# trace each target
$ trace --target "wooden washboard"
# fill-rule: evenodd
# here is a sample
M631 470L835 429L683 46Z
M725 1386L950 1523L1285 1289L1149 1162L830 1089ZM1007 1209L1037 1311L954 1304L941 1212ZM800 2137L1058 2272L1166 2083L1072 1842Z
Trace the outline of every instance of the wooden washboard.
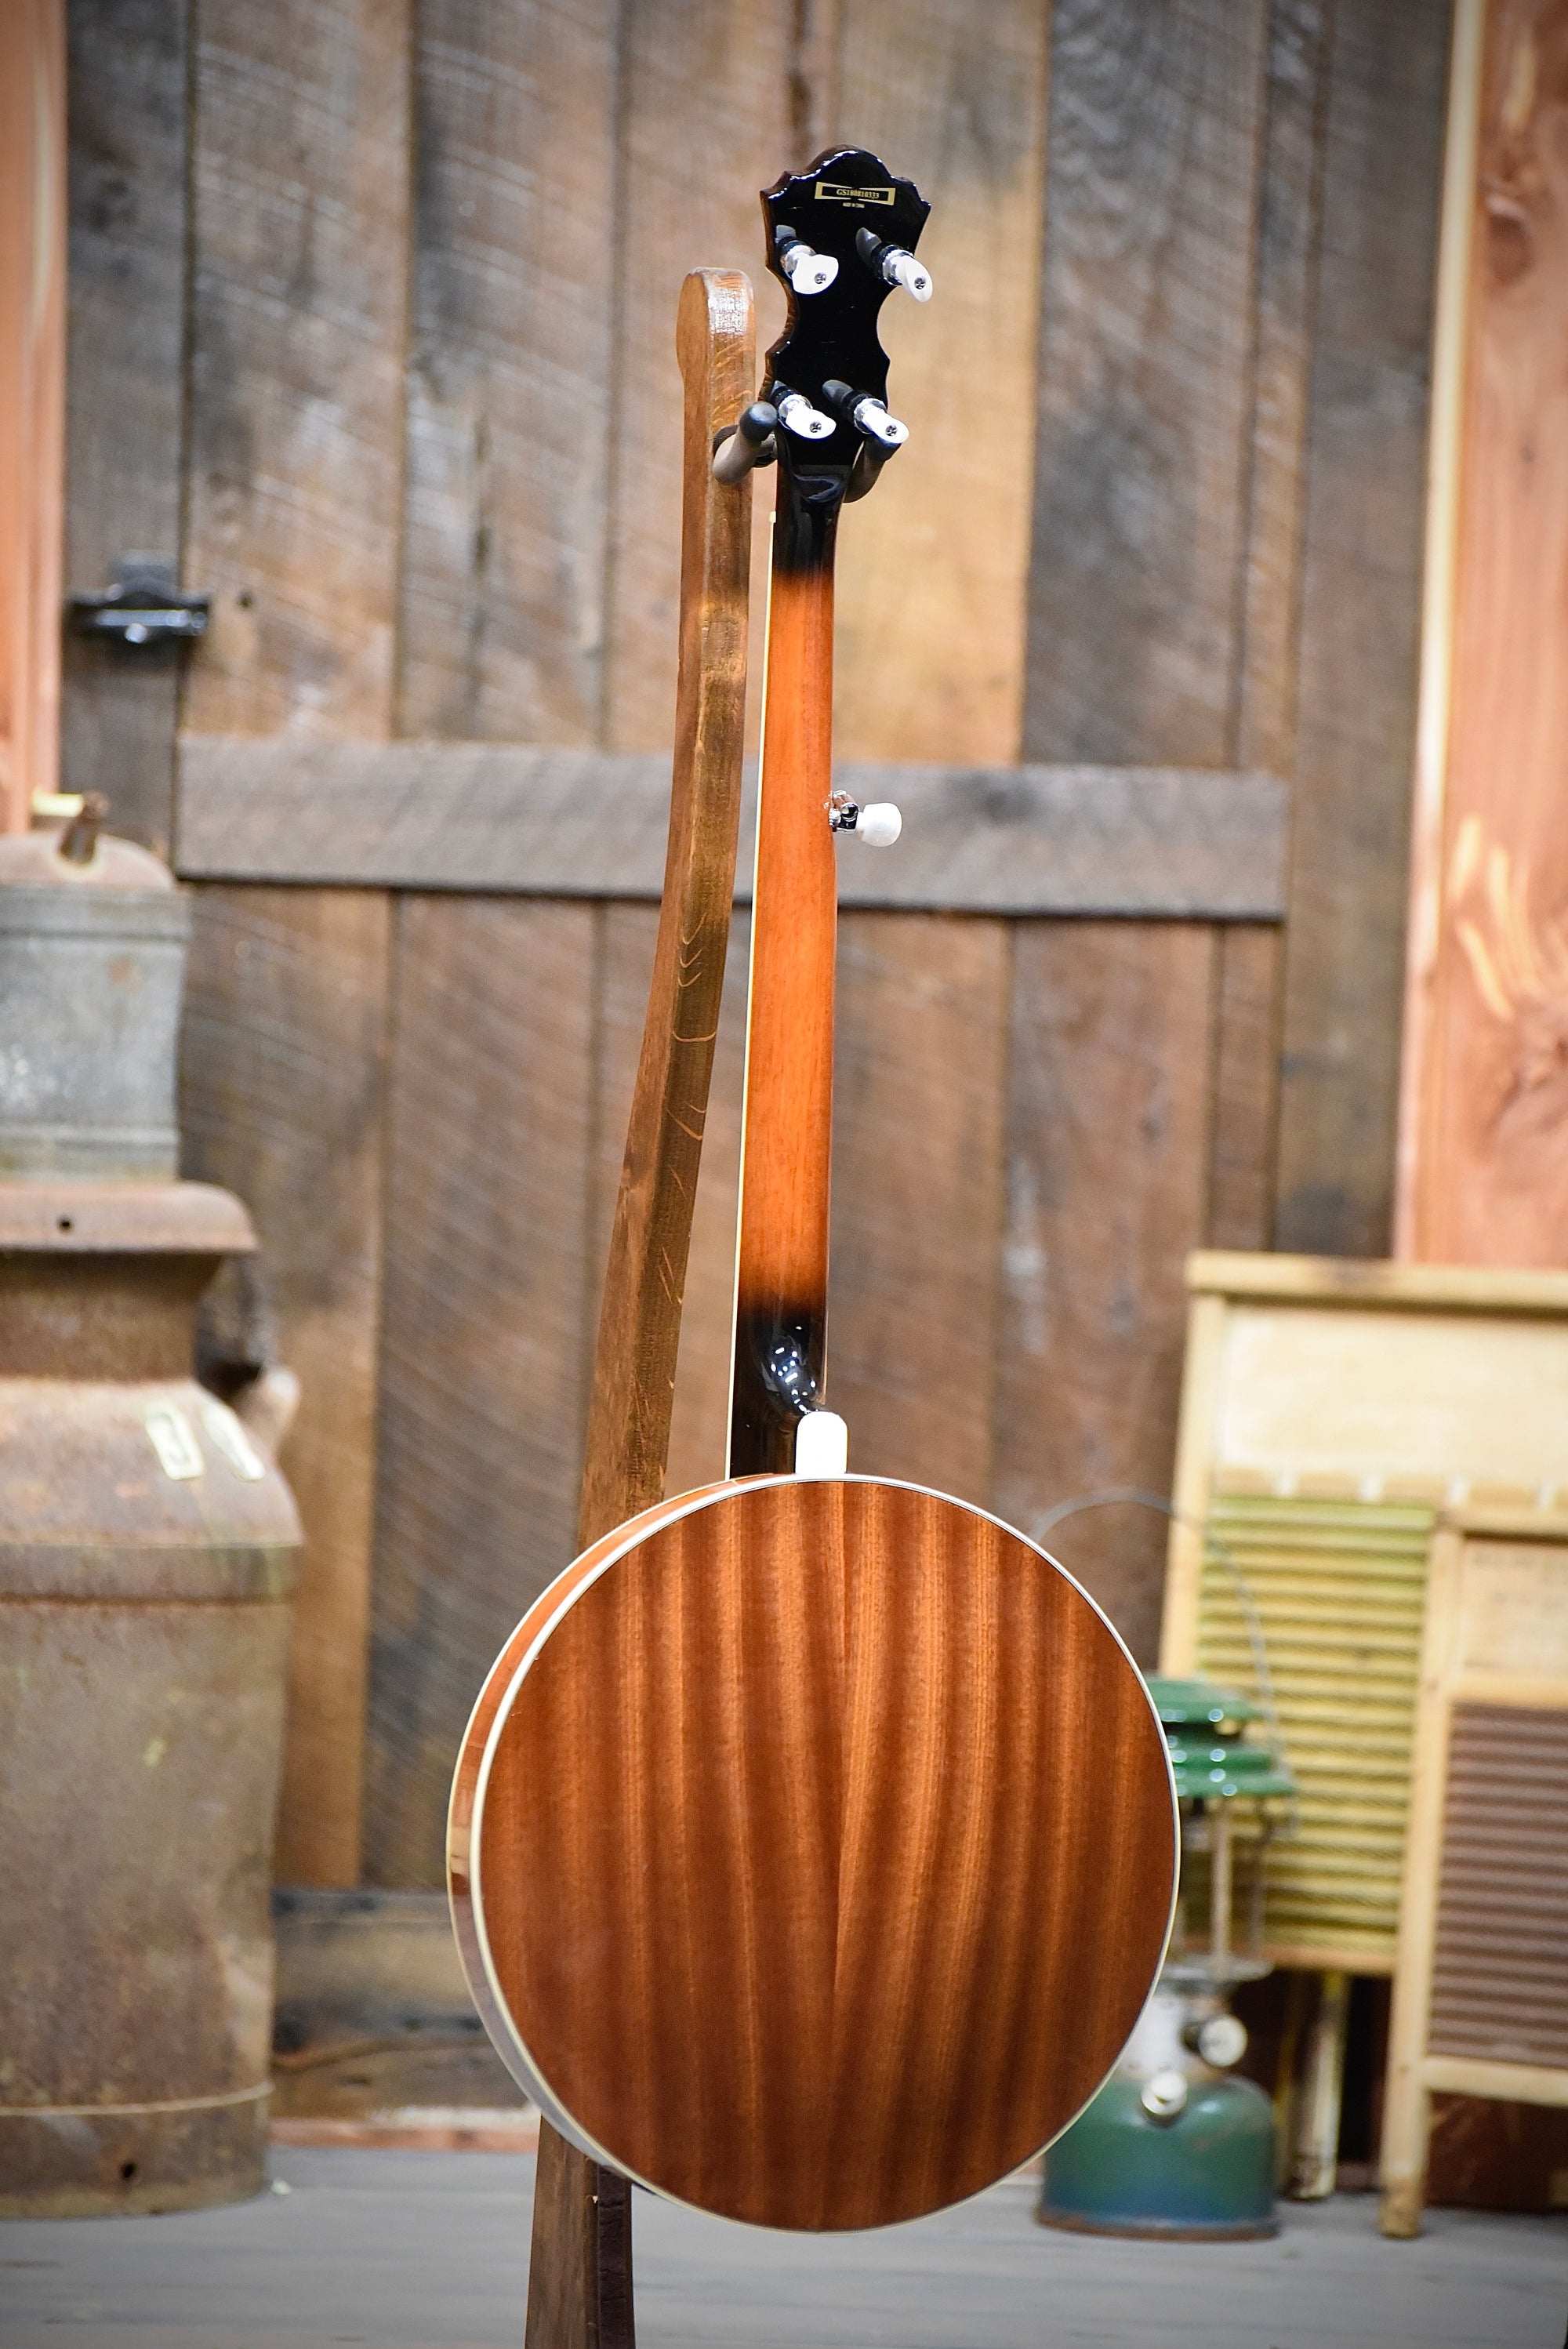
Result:
M1161 1670L1259 1690L1238 1578L1250 1595L1266 1651L1288 1762L1301 1787L1297 1831L1270 1853L1264 1942L1276 1963L1375 1974L1393 1971L1408 1816L1416 1699L1431 1542L1439 1510L1463 1505L1538 1509L1568 1501L1568 1275L1202 1251L1189 1259L1190 1318L1165 1601Z
M1408 1852L1398 1940L1382 2149L1382 2230L1397 2237L1418 2233L1424 2193L1431 2093L1439 2091L1545 2106L1568 2106L1568 1513L1464 1511L1444 1514L1434 1546L1417 1718Z

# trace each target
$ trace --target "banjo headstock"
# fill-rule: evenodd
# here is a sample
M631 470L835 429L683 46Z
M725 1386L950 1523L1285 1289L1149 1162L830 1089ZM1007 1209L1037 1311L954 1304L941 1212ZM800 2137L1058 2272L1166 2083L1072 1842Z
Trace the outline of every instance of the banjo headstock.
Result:
M921 303L931 298L932 280L913 252L930 209L911 181L897 178L867 150L840 148L827 150L804 172L785 175L762 195L769 266L785 288L789 310L784 333L768 355L761 397L744 412L735 435L721 444L715 468L722 479L738 479L752 465L778 460L799 505L820 513L864 494L909 432L887 407L888 360L878 336L878 315L890 295L901 288Z

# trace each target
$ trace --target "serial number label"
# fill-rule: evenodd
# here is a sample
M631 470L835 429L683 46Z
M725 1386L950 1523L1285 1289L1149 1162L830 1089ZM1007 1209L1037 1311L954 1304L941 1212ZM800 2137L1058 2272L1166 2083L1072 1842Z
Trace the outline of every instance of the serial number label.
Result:
M816 199L857 205L871 204L892 206L896 200L895 191L890 187L860 187L823 181L815 189Z

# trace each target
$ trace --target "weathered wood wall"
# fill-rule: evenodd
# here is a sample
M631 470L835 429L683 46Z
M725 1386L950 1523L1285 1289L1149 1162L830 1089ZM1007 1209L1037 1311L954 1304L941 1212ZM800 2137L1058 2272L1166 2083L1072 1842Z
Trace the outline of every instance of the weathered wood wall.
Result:
M67 776L117 791L128 828L177 845L174 738L265 737L276 756L403 739L656 753L672 726L680 430L672 328L680 275L696 262L758 266L757 188L840 133L880 145L931 194L935 305L887 321L910 450L843 533L839 720L845 756L955 765L1272 770L1295 792L1286 918L1239 919L1220 895L1157 918L1068 895L1052 913L863 907L845 914L834 1228L833 1382L861 1465L942 1483L1023 1523L1078 1490L1168 1482L1181 1338L1181 1256L1201 1240L1376 1250L1386 1245L1430 308L1448 6L1423 0L577 0L566 12L513 0L72 0L70 548L79 586L127 546L156 544L215 599L212 632L182 676L74 664L67 694ZM485 1664L526 1599L567 1557L596 1293L653 938L652 908L625 896L202 881L185 1059L190 1168L234 1185L257 1214L282 1343L306 1391L288 1459L308 1528L281 1867L298 1881L434 1884L451 1748ZM727 1000L687 1304L672 1475L689 1482L720 1458L742 1004ZM1064 1528L1061 1547L1151 1654L1163 1543L1127 1510ZM143 354L131 403L118 399L124 350ZM780 315L761 281L759 341Z

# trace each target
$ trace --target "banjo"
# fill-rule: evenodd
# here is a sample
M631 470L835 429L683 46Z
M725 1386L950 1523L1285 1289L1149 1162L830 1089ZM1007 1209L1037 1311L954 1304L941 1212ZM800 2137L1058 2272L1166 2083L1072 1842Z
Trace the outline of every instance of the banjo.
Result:
M721 481L777 464L755 889L727 1478L655 1503L591 1544L527 1611L486 1680L461 1746L449 1816L449 1895L467 1976L489 2033L515 2078L571 2146L660 2193L727 2218L802 2230L869 2228L935 2211L1002 2178L1065 2128L1109 2073L1155 1981L1173 1915L1177 1817L1165 1741L1140 1674L1109 1619L1047 1554L981 1508L920 1485L851 1473L843 1423L827 1408L826 1319L837 837L892 838L896 811L856 808L831 782L832 576L840 511L869 491L908 435L890 410L877 313L897 289L923 302L932 281L914 255L928 205L869 152L837 149L763 195L769 264L788 291L788 326L713 463Z

